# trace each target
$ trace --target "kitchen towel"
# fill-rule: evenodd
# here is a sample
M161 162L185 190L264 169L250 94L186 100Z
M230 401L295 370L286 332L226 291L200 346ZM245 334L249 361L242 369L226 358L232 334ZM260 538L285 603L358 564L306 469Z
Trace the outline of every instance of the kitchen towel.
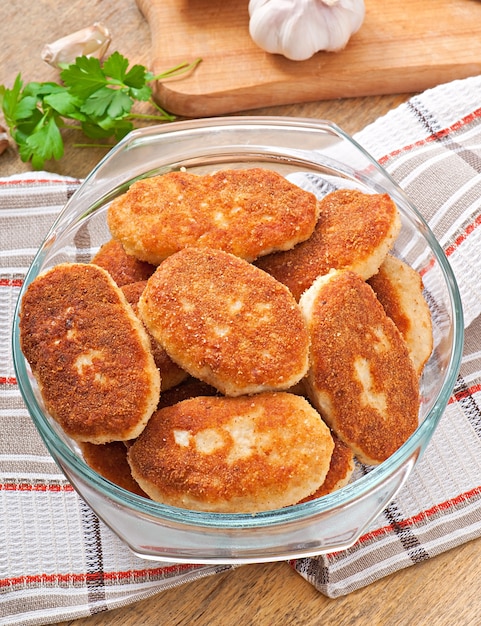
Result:
M354 138L375 157L400 184L430 224L450 260L460 286L466 322L466 340L461 371L450 402L430 445L398 497L371 525L351 549L321 556L290 561L289 565L324 594L333 597L349 593L401 568L407 567L481 535L481 416L479 407L481 374L481 300L478 296L481 275L481 76L445 84L415 97L358 133ZM100 611L123 606L188 581L227 570L230 566L209 566L154 563L137 558L114 536L81 500L49 456L28 415L17 388L11 353L11 330L15 304L26 269L53 220L82 181L44 172L32 173L0 179L0 433L0 531L6 539L0 555L0 624L39 625L87 616Z
M424 455L396 499L371 525L356 544L347 550L292 562L293 567L329 598L347 594L397 570L427 559L481 535L481 282L481 76L441 85L412 98L358 133L354 138L380 162L405 191L428 222L450 261L460 289L466 326L462 365L450 402Z

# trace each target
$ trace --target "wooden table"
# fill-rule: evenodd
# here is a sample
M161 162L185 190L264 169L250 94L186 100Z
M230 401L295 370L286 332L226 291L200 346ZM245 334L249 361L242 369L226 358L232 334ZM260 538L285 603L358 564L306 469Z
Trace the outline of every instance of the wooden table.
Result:
M62 623L74 626L150 626L165 625L228 626L236 624L262 626L321 625L399 626L433 624L437 626L478 625L481 620L481 602L478 598L478 582L481 578L481 541L476 541L390 576L346 597L334 600L324 597L285 563L250 565L166 591L131 606L87 618ZM131 60L148 65L150 44L148 27L133 0L55 0L12 0L3 4L0 25L0 82L11 86L17 73L21 71L24 81L55 79L56 73L41 61L40 54L43 44L97 21L107 24L114 34L111 50L117 49ZM360 98L264 108L251 113L263 115L282 115L330 119L350 133L355 132L407 99L410 94ZM103 155L103 151L77 149L68 142L64 159L48 167L51 171L83 178ZM13 147L0 157L0 177L29 170L20 160Z

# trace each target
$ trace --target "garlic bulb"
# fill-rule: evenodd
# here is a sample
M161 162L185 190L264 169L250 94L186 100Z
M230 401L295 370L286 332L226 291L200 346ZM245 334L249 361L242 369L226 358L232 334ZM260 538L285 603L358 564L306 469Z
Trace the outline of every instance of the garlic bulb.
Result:
M308 59L319 51L338 51L344 48L350 38L362 25L365 14L364 0L250 0L248 9L250 18L249 30L252 40L261 48L270 53L278 53L291 60L299 61Z

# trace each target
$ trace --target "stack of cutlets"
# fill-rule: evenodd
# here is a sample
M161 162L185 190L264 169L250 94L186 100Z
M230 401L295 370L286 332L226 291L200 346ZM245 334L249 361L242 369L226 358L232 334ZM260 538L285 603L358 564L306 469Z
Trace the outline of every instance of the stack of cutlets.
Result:
M88 264L63 264L41 275L26 289L21 312L21 346L36 378L49 413L82 448L87 462L109 480L160 502L182 508L229 513L277 509L325 495L345 485L352 476L356 457L360 463L377 464L388 458L418 427L419 377L432 349L432 325L420 275L390 253L401 228L397 207L388 195L342 189L333 191L320 200L276 172L260 168L218 170L205 176L179 171L138 181L108 207L108 223L112 237Z

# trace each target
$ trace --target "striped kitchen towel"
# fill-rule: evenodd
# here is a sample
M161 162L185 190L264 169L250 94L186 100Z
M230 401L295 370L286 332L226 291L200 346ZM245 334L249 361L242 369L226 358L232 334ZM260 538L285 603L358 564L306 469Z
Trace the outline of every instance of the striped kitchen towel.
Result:
M446 252L460 284L467 327L463 363L454 393L431 444L400 494L351 549L331 554L293 561L289 564L324 594L333 597L346 594L395 571L414 564L481 535L481 418L479 406L481 384L481 299L477 296L481 279L480 237L481 203L481 76L440 86L414 98L357 134L356 140L376 157L403 187L431 225ZM42 172L0 179L0 433L0 530L7 539L0 554L0 624L41 625L85 616L99 611L122 606L193 579L226 570L230 566L167 565L149 562L133 556L120 540L109 531L76 494L45 450L18 392L11 354L11 329L16 298L32 256L61 208L81 181Z
M134 556L77 495L48 453L31 420L17 388L11 352L11 331L16 300L25 274L35 252L59 211L79 186L81 181L41 172L31 173L0 180L0 520L0 535L3 539L0 554L0 625L24 626L47 624L78 618L138 601L169 587L222 571L229 567L153 563Z
M423 457L396 499L372 524L356 544L347 550L314 558L299 559L290 564L319 590L331 597L347 594L397 570L427 559L481 535L481 226L481 77L474 77L440 86L416 96L362 130L354 138L381 163L406 192L425 218L444 249L456 276L462 298L466 329L462 366L451 400Z

